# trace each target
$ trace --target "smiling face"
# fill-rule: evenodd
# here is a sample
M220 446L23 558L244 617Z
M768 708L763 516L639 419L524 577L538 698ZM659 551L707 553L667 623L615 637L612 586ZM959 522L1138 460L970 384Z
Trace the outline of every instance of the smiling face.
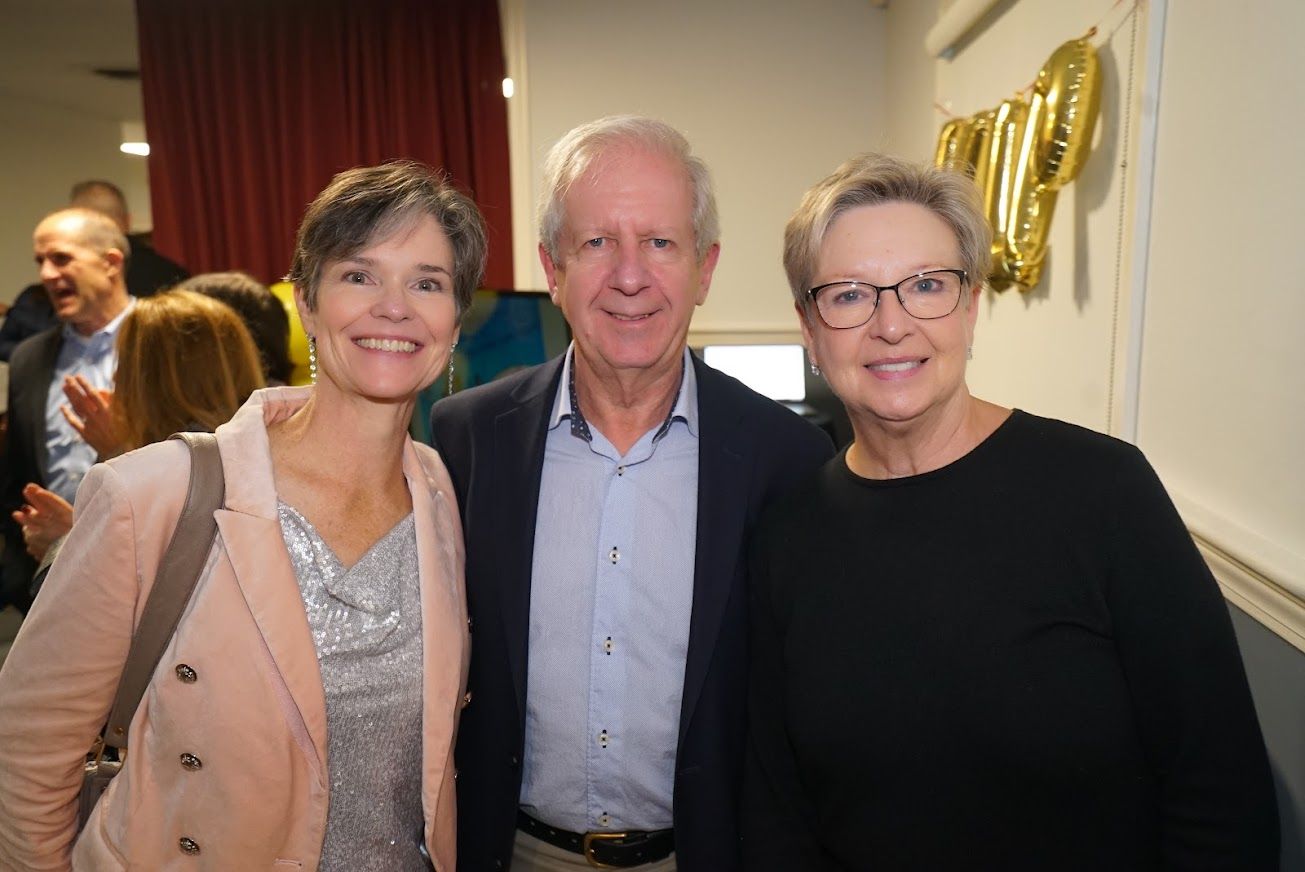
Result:
M319 395L338 393L381 402L411 401L418 391L434 382L447 363L450 350L458 335L456 306L453 291L453 251L449 240L434 218L424 215L387 238L375 241L350 257L326 263L322 269L314 311L309 311L298 288L295 295L306 331L316 337Z
M688 175L680 164L668 156L628 147L600 155L571 187L564 200L564 220L558 246L559 260L555 262L541 246L540 253L553 301L561 308L574 334L580 371L590 369L603 379L636 370L659 374L678 367L694 308L705 301L720 248L714 244L699 263L692 221L693 200Z
M82 218L74 214L58 213L39 224L33 236L34 256L41 281L50 297L56 317L86 336L104 327L127 306L128 297L123 278L123 253L117 250L98 251L86 244Z
M861 327L839 330L826 326L814 311L800 318L809 353L853 418L869 424L934 422L963 410L969 394L964 381L967 352L977 315L977 290L977 286L963 289L961 302L949 316L920 321L905 312L893 292L882 293L873 317ZM814 285L851 279L886 286L927 270L958 268L960 257L958 243L949 225L928 209L913 203L893 202L850 209L831 223L820 249Z

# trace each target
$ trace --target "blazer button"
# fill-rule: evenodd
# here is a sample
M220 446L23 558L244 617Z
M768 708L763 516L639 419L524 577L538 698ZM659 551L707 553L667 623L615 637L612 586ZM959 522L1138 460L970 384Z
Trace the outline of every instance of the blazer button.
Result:
M518 766L520 761L517 755L513 754L514 755L510 755L508 762L509 762L509 766L514 768Z
M188 837L181 837L178 842L179 848L184 854L191 855L198 855L201 849L197 842Z
M197 673L193 668L188 665L183 663L175 666L175 673L178 679L185 683L195 683L197 680Z
M182 753L179 758L182 767L188 770L195 771L202 769L202 761L196 755L189 753Z

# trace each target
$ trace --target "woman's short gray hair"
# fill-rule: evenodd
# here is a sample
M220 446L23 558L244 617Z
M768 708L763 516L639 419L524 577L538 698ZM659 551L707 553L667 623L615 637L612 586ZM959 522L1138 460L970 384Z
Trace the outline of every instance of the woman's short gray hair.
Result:
M710 171L701 159L693 155L689 143L679 131L662 121L637 115L621 115L602 118L576 127L560 139L549 152L544 162L542 192L538 213L541 244L554 263L559 261L559 241L565 218L564 199L571 185L585 173L595 158L611 147L630 146L665 155L681 163L689 179L693 204L692 223L698 260L702 261L713 244L719 241L719 221Z
M473 201L455 188L441 173L421 163L405 160L347 170L336 175L308 208L299 229L291 269L286 279L300 288L309 311L315 311L322 269L326 264L350 257L376 241L382 240L424 215L435 219L453 248L453 291L459 317L470 307L472 294L480 285L486 264L487 243L484 219Z
M843 213L854 208L893 202L914 203L927 209L947 223L957 239L961 260L959 267L966 271L971 286L985 282L991 261L992 232L974 182L962 173L932 166L915 164L895 157L868 153L853 157L809 190L786 226L784 242L783 263L795 302L804 310L816 270L820 249L831 225Z

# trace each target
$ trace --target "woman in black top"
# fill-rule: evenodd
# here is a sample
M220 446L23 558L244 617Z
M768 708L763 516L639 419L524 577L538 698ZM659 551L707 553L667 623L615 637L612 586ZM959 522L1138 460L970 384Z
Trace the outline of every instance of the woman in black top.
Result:
M847 408L855 440L806 487L769 512L754 545L752 727L744 796L745 867L751 870L899 869L1274 869L1278 854L1278 818L1269 768L1226 605L1156 475L1133 446L1071 425L1000 407L969 395L964 379L992 237L969 179L869 154L850 161L810 191L786 229L785 262L809 354Z

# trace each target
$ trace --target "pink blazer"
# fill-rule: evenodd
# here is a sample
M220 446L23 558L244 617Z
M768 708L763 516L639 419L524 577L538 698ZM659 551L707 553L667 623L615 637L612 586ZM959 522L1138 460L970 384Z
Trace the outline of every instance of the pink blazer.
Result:
M93 468L78 494L75 525L0 674L0 870L197 870L315 869L319 860L328 810L327 727L324 691L308 622L278 522L266 424L286 418L306 401L310 388L260 390L217 433L226 479L226 508L217 513L219 540L174 636L130 725L127 761L74 845L76 805L85 754L107 717L131 637L184 498L190 458L184 445L175 441L152 445ZM418 537L424 670L422 792L426 843L437 870L455 870L455 775L452 750L467 677L469 642L463 581L464 553L458 511L446 468L432 448L407 442L403 461ZM183 753L200 757L201 769L187 769L178 762ZM187 855L178 846L183 837L199 844L199 854ZM177 672L184 663L198 678L183 682Z

